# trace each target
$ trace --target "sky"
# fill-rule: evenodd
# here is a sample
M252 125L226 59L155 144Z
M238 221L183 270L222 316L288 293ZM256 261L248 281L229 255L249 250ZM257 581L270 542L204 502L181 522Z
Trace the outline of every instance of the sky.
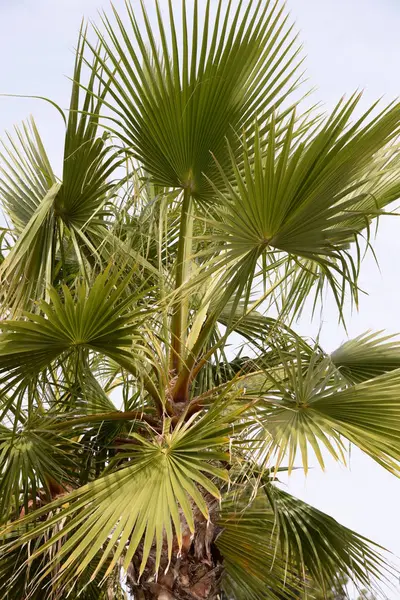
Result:
M316 87L315 98L329 109L344 95L359 89L364 89L363 107L380 98L387 103L400 95L400 79L398 75L400 60L400 1L391 0L287 0L287 4L297 25L307 58L305 63L311 86ZM97 10L109 4L101 0L0 0L0 93L39 95L49 97L65 108L68 102L73 61L73 51L82 17L97 18ZM317 468L311 470L306 479L300 471L293 473L288 484L289 491L328 513L347 526L375 540L400 556L400 482L354 448L350 462L350 471L329 461L325 475ZM361 274L361 286L368 294L362 295L359 314L351 314L350 307L346 312L349 337L353 337L369 329L377 330L384 329L391 333L400 332L399 298L400 294L400 220L396 217L382 219L374 246L379 262L379 270L371 256L365 259ZM60 173L63 136L63 124L56 110L42 101L0 97L0 135L33 113L56 173ZM333 350L347 338L344 330L337 325L337 314L329 299L325 306L320 341L327 351ZM310 323L308 318L303 317L297 328L304 335L316 335L320 322ZM387 592L392 600L400 598L400 588ZM124 3L120 0L113 3L118 7Z

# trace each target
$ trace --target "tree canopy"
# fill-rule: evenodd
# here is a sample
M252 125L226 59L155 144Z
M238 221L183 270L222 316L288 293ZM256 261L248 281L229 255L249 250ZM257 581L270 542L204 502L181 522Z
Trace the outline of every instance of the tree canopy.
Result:
M56 176L33 118L6 138L0 156L0 200L9 225L1 231L0 298L0 584L5 600L124 599L128 592L138 600L286 600L340 595L348 579L369 589L391 572L383 549L282 489L278 473L300 466L307 472L311 454L324 469L327 454L345 463L352 443L397 477L400 470L400 347L398 339L381 331L362 334L329 354L317 342L296 334L296 321L303 311L316 309L327 291L334 298L338 320L344 321L343 303L349 298L358 307L358 278L364 253L373 250L372 230L381 215L390 214L400 194L399 151L400 103L375 104L360 115L358 93L340 100L330 114L307 104L300 43L280 1L210 2L154 3L150 0L103 12L96 26L80 29L68 112L57 107L65 122L63 170Z

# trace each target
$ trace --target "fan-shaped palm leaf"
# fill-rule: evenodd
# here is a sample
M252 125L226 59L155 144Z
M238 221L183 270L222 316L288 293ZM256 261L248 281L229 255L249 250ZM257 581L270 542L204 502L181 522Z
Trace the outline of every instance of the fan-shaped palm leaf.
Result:
M226 561L226 584L228 595L233 586L233 596L239 600L250 598L255 600L297 597L301 589L307 590L309 580L319 583L326 591L339 574L346 576L362 585L369 584L369 574L379 576L386 568L385 560L381 553L382 549L340 524L332 518L269 483L265 483L254 500L241 492L237 498L223 504L219 520L222 531L217 539L217 544Z
M32 133L25 126L23 134L17 129L19 147L10 137L11 147L1 157L4 165L1 171L0 194L4 208L14 224L19 235L18 241L0 267L0 280L3 286L5 311L32 308L32 301L43 297L47 287L53 284L56 273L65 268L66 246L73 250L83 270L88 256L96 253L94 235L104 237L104 220L107 195L114 186L110 178L120 161L115 150L108 144L108 135L98 135L98 114L107 90L106 86L99 88L96 100L93 95L98 62L94 62L86 94L81 104L80 99L81 75L85 42L81 31L77 51L70 108L65 137L62 183L57 183L36 127L32 121Z
M112 274L109 269L97 277L89 291L84 283L78 284L75 299L68 288L64 286L64 302L54 289L49 291L51 303L41 301L40 308L43 314L27 314L26 320L3 321L0 339L0 370L2 374L3 394L12 389L19 383L26 381L48 367L58 358L90 350L106 355L134 374L138 374L133 350L135 339L140 340L141 336L137 337L139 324L143 322L148 311L134 307L142 293L127 297L125 293L130 277L117 284L119 274ZM146 380L145 384L155 401L159 401L160 395L143 369L142 374ZM141 345L141 349L146 352L145 345Z
M211 150L224 166L228 166L225 135L234 143L234 131L252 132L255 113L263 115L283 102L296 85L290 80L298 65L294 62L298 52L292 32L277 2L262 2L251 0L244 7L240 1L237 10L233 11L230 4L218 1L211 30L211 2L207 1L204 12L203 30L199 32L198 1L194 1L192 23L188 25L186 1L182 5L181 35L179 37L173 4L169 0L169 28L165 24L165 19L157 2L155 6L161 50L160 55L152 26L142 3L143 27L139 25L132 4L126 3L130 27L125 26L120 15L115 11L115 24L103 15L106 36L98 33L112 66L107 65L98 52L95 53L107 76L111 78L110 95L114 102L110 106L112 113L110 118L116 123L118 134L158 184L168 187L188 188L194 197L207 197L210 187L203 175L219 176L210 155Z
M30 507L35 506L47 497L51 497L53 480L61 490L73 481L72 474L75 465L73 457L74 453L73 442L64 438L58 433L47 426L42 426L40 416L29 420L19 427L17 431L8 430L5 426L0 428L0 513L3 521L10 517L9 510L13 508L13 516L18 518L22 506L27 513ZM76 450L80 444L76 444Z
M4 145L4 151L0 156L3 165L0 169L1 174L0 191L3 207L19 234L23 231L51 187L57 182L52 169L34 120L31 118L29 123L23 125L23 129L15 128L19 145L9 135L10 148Z
M53 209L54 202L60 188L60 184L54 183L47 192L33 213L18 239L0 266L0 279L2 287L2 294L3 314L15 314L23 306L31 306L32 298L41 298L47 286L51 285L53 262L48 260L50 252L56 242L55 219Z
M335 290L344 290L344 286L334 283L335 276L350 284L351 291L357 296L356 286L358 266L347 250L347 246L363 228L367 227L371 219L379 215L387 202L393 199L400 187L395 166L389 177L387 161L381 158L382 151L400 132L400 105L390 106L368 122L372 108L352 126L350 119L360 97L353 97L346 102L340 102L331 115L311 134L307 133L303 140L294 139L294 116L287 131L280 135L273 119L267 141L256 132L255 153L243 143L243 168L238 163L235 153L231 150L232 168L236 174L234 183L228 180L224 167L220 166L220 175L224 182L223 188L213 185L223 206L220 215L220 222L213 220L212 225L222 233L213 236L213 241L222 241L224 252L221 257L223 264L241 263L247 255L248 263L254 270L256 262L250 258L281 251L317 264ZM365 174L365 168L373 162L377 154L377 168ZM307 264L300 261L296 265L308 272ZM357 228L352 221L353 216L357 222Z
M400 447L400 405L399 401L400 371L396 370L350 387L341 377L331 363L329 357L322 359L315 354L306 370L302 361L283 364L283 370L277 375L269 374L272 385L265 393L265 400L261 401L257 415L268 433L266 445L270 448L266 455L280 465L284 458L288 458L289 470L293 467L298 450L300 449L304 469L308 470L308 454L311 447L323 469L324 467L322 446L336 459L344 459L345 448L342 437L355 444L380 464L393 473L399 475ZM254 430L261 432L257 425Z
M359 585L371 585L370 577L380 577L388 568L387 563L382 553L382 548L360 535L338 523L335 519L282 490L275 485L267 484L264 489L274 516L274 536L280 552L285 558L289 564L297 565L300 572L309 574L313 580L319 583L323 589L327 590L332 582L336 580L339 574L345 576ZM267 527L269 518L264 516Z
M225 571L223 585L228 597L232 597L236 600L290 600L294 593L299 592L303 587L301 579L294 571L288 570L284 559L277 554L272 537L274 521L273 516L269 513L248 509L244 512L236 511L233 506L230 510L225 507L222 511L219 523L223 529L217 539L217 546L224 557Z
M384 332L368 332L346 342L331 354L332 361L340 370L340 371L350 382L357 383L368 380L390 371L400 368L400 342L389 335L383 336L379 334Z
M214 465L210 461L226 460L228 455L220 451L220 446L226 446L231 425L239 416L235 413L221 416L220 407L215 411L210 411L195 422L182 423L170 434L165 431L163 436L150 440L134 434L131 439L137 443L127 445L118 458L128 460L120 469L76 490L26 517L21 523L30 523L56 509L63 507L54 517L50 515L46 522L37 522L34 529L21 536L13 546L20 546L41 535L57 523L64 523L62 529L32 554L32 559L42 554L53 543L68 536L57 555L57 561L61 559L63 563L61 574L73 570L76 575L83 572L101 549L102 555L97 568L112 554L112 558L106 574L113 568L122 554L126 569L144 536L140 573L144 570L152 545L156 544L156 573L160 565L162 547L166 539L169 560L173 552L174 528L178 549L182 543L182 529L184 522L194 531L192 506L196 506L207 520L210 516L204 497L198 489L198 484L217 499L221 496L219 490L209 477L227 479L226 471ZM18 527L19 523L8 526L5 531ZM42 576L50 572L55 565L51 564ZM127 504L126 498L132 499Z
M33 121L10 139L1 156L0 195L11 226L0 233L0 586L7 599L62 600L67 597L100 600L120 595L123 575L134 598L197 598L249 600L292 600L308 592L310 584L329 591L337 574L368 585L368 577L384 577L383 560L368 541L276 487L276 473L293 469L299 454L306 472L312 451L323 468L326 453L345 461L347 442L356 444L387 470L400 474L400 368L398 342L370 334L351 340L330 356L293 332L291 321L330 285L341 314L347 289L356 303L363 245L371 247L370 225L400 193L399 162L400 104L392 104L374 116L374 106L352 124L359 96L341 101L330 115L314 119L311 110L299 118L297 41L279 0L211 0L180 3L152 1L153 15L126 0L125 18L115 10L90 35L80 30L65 137L62 178L56 179Z
M32 581L38 581L41 571L46 565L47 555L42 555L27 565L30 553L36 547L27 545L22 548L17 548L0 562L0 583L4 600L12 600L29 598L33 600L61 600L63 591L56 584L52 584L50 576L39 585L32 585ZM67 589L68 597L74 600L109 600L111 593L114 600L127 600L126 594L123 590L119 578L120 574L119 569L115 569L105 586L100 585L109 565L109 561L104 564L95 578L91 581L93 573L93 566L88 566L81 579ZM17 530L6 540L10 542L15 541L19 533L24 533ZM45 535L35 543L43 543L47 541Z

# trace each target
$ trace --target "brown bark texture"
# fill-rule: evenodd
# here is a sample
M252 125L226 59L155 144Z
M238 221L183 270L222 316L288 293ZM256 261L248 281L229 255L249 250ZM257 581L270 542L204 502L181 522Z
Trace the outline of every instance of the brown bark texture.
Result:
M217 600L221 599L222 558L215 544L219 529L215 524L216 508L216 503L214 498L210 510L210 520L206 521L204 517L198 510L194 508L195 526L195 531L192 535L182 516L183 543L180 552L177 543L173 549L171 562L168 566L167 544L163 550L160 569L155 576L155 552L151 553L145 570L141 577L138 577L141 560L140 548L127 571L127 584L135 599L140 600Z

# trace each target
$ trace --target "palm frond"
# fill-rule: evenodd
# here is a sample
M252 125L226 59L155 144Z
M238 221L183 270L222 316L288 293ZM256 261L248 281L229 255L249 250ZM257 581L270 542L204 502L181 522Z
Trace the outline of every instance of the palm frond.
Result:
M35 301L44 297L47 287L53 284L60 269L65 277L67 268L65 258L66 248L74 253L84 275L89 267L87 263L93 262L93 254L98 261L96 247L105 234L105 208L110 193L115 186L110 177L121 161L118 151L108 143L108 134L98 134L98 114L107 90L106 86L99 88L96 101L93 95L98 64L95 60L84 99L80 101L81 76L85 46L84 35L81 30L77 50L70 108L65 137L63 172L62 182L57 183L38 132L32 120L31 131L25 126L23 134L17 129L19 145L10 138L11 147L1 157L4 165L1 170L0 189L0 198L15 227L19 239L0 266L0 279L3 290L3 309L5 313L19 314L21 310L32 310Z
M135 305L142 292L126 296L126 290L130 277L124 279L118 283L119 273L112 273L107 269L97 277L89 291L84 281L78 284L74 298L67 286L63 287L63 302L54 288L48 292L52 303L42 301L39 306L42 314L26 314L25 320L3 321L1 328L3 332L0 336L0 371L2 375L3 393L12 389L18 384L27 381L48 367L57 359L75 354L79 362L88 351L100 353L113 359L130 372L138 374L137 363L134 350L136 340L141 348L146 354L146 346L140 343L141 336L138 336L138 325L144 321L148 312ZM146 385L155 399L159 399L159 394L151 380L147 379ZM152 356L147 351L148 357L152 363Z
M269 513L269 522L265 512L255 511L248 508L245 512L235 511L232 506L230 511L224 508L220 517L219 525L223 528L217 539L217 546L224 558L225 572L223 582L224 589L228 597L232 597L236 600L289 600L303 589L302 580L291 570L286 568L285 560L278 556L273 542L272 535L274 522L273 515Z
M1 174L0 185L0 193L3 208L19 234L23 231L44 198L56 181L55 177L34 120L32 117L27 124L24 123L22 129L15 128L19 145L11 136L7 136L11 146L7 147L3 142L4 150L0 157L3 165L0 169Z
M392 191L398 187L395 168L388 176L390 168L379 156L400 132L400 105L391 105L368 121L372 107L353 125L350 120L360 98L354 95L347 102L341 101L331 114L300 141L294 137L295 121L293 117L287 130L280 134L273 116L266 141L256 131L254 152L243 142L243 154L239 163L235 152L230 148L231 163L235 176L234 182L229 181L224 166L219 166L220 176L224 183L221 188L214 184L214 190L222 205L219 218L211 223L218 232L208 239L212 250L212 242L219 242L224 251L220 258L224 265L239 264L248 256L264 257L264 265L275 261L274 254L282 250L289 258L296 257L307 261L296 261L298 266L308 273L307 260L318 265L320 272L332 287L336 297L344 294L347 285L357 301L357 277L359 265L348 251L349 244L354 241L362 229L368 228L371 220L380 215ZM384 176L388 184L388 189L381 184ZM342 298L338 303L340 311L343 304ZM370 169L375 160L378 167ZM368 179L364 171L368 164ZM248 263L255 269L254 260ZM350 220L356 218L358 226Z
M10 430L5 427L1 427L0 432L0 513L4 522L11 516L19 518L21 509L27 513L30 508L38 506L46 498L51 497L53 481L61 490L73 481L72 472L75 466L73 457L74 453L79 447L78 442L74 450L74 443L41 424L40 417L36 416L19 427L17 431ZM12 513L8 512L12 506Z
M43 297L46 289L52 282L52 270L53 264L51 260L56 239L55 220L53 209L54 202L60 188L60 184L54 183L47 192L33 213L18 239L0 266L0 280L2 288L2 312L8 316L18 314L22 307L32 306L32 299Z
M390 335L380 335L384 332L367 332L355 338L346 342L331 354L331 360L339 369L342 374L352 383L359 383L373 378L390 371L400 368L400 342Z
M287 99L298 83L292 79L298 68L296 39L278 2L261 3L252 0L244 7L239 2L237 10L232 9L232 4L218 0L212 26L211 1L206 2L202 32L199 27L198 2L194 2L192 23L188 24L186 1L182 5L180 34L172 1L168 1L169 23L167 27L159 5L155 3L156 24L152 24L142 3L143 26L139 25L133 5L127 3L127 19L130 26L125 26L121 17L114 9L114 23L104 14L103 21L106 35L96 30L111 65L105 62L98 51L93 50L107 77L112 80L109 92L112 102L106 102L112 112L110 118L118 135L159 186L189 189L195 198L207 198L212 190L203 174L218 179L218 172L210 155L211 150L224 167L228 168L229 160L224 140L226 136L235 144L234 131L245 131L252 136L254 115L269 115L272 106L278 106ZM157 27L161 44L159 49L154 33Z
M57 583L52 583L50 576L38 584L32 586L32 581L37 582L40 577L40 573L46 564L47 558L46 554L30 562L29 557L31 551L38 546L17 548L1 561L0 568L0 583L4 600L14 600L28 597L33 600L61 600L63 591L58 588ZM66 590L71 600L109 600L111 593L114 600L127 600L127 596L121 585L121 573L118 566L107 580L106 585L101 587L101 583L109 564L109 560L103 566L95 577L91 580L94 569L93 565L89 565L79 581L74 583ZM17 530L5 539L10 544L17 539L19 533L24 533ZM47 542L46 535L36 541L36 544ZM49 556L54 548L49 550Z
M238 600L249 598L256 600L299 597L302 590L308 598L309 585L319 584L323 592L327 592L333 583L341 578L352 580L358 587L366 585L371 586L371 580L389 570L382 548L340 524L330 516L297 499L270 482L265 481L256 494L249 494L245 487L238 495L223 504L219 520L222 530L217 539L217 545L226 560L226 576L225 585L228 596L231 592Z
M328 593L347 578L364 586L389 574L379 548L326 515L282 491L276 474L307 466L312 452L323 469L327 454L344 463L352 443L393 474L400 476L400 348L397 338L370 332L347 342L329 356L317 343L297 334L292 325L306 307L317 308L330 287L343 322L345 297L357 306L359 272L364 251L372 250L372 222L389 213L400 192L400 103L377 110L377 103L355 120L360 95L339 102L332 112L317 117L313 108L302 113L299 47L281 0L213 0L176 3L141 0L138 6L126 0L124 12L102 13L102 24L90 32L82 25L78 41L65 131L62 177L56 178L33 120L16 131L0 149L0 197L9 225L0 229L0 589L6 600L125 599L122 580L135 598L215 598L241 600L290 600Z
M370 585L389 571L386 558L383 554L384 549L339 523L333 518L284 491L275 485L267 484L264 489L274 515L274 533L279 550L289 564L296 565L300 573L308 574L312 580L319 583L324 591L328 591L331 584L342 575L352 581L358 586Z
M132 435L133 444L122 447L118 460L127 459L120 469L94 481L32 513L19 522L12 524L5 528L5 532L25 524L36 522L34 528L21 535L11 548L20 547L41 535L58 523L64 524L60 531L33 553L30 560L34 560L60 539L66 538L55 559L62 562L61 577L66 574L70 577L82 573L101 550L102 555L93 574L112 555L106 577L122 555L126 569L142 539L143 543L140 573L144 571L153 543L156 544L155 573L159 569L164 541L166 536L169 562L172 556L174 535L178 549L182 546L182 527L186 522L190 530L194 532L193 509L195 505L207 521L209 513L206 501L198 488L198 484L215 498L220 498L220 493L212 479L228 480L226 471L214 465L209 461L227 460L228 455L220 450L221 445L227 445L231 421L237 419L237 414L221 415L221 408L216 411L209 411L199 419L176 427L172 433L165 432L161 438L146 439L136 434ZM53 560L41 577L46 576L54 566ZM54 511L55 515L42 522L41 517Z
M386 469L399 476L400 446L400 407L399 400L400 370L395 370L355 385L346 383L327 357L320 357L317 352L307 366L300 360L284 362L280 371L268 375L269 382L263 396L256 411L258 424L254 426L254 437L261 436L266 440L260 455L280 465L284 459L288 460L289 472L295 463L296 455L300 451L303 467L308 470L308 455L311 449L324 469L323 448L337 460L345 460L346 450L343 437L355 444Z
M108 143L108 134L99 132L99 114L108 89L107 83L96 88L96 78L102 70L97 59L93 62L85 92L81 102L82 88L82 69L85 63L85 32L81 31L78 43L69 112L65 138L62 185L56 199L55 210L67 227L72 228L79 237L79 232L88 234L97 232L95 225L104 225L104 217L107 213L108 192L116 185L109 179L122 160L118 157L118 151ZM80 243L84 239L81 234Z

